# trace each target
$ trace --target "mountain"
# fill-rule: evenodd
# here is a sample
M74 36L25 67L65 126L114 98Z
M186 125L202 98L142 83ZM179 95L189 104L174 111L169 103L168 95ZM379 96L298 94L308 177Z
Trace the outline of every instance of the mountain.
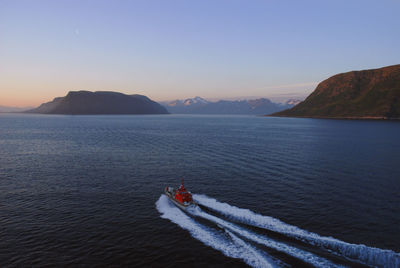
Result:
M304 101L292 108L284 111L273 114L273 116L306 117L337 118L400 118L400 65L394 65L377 69L358 71L352 71L335 75L321 82L317 87Z
M262 98L251 100L240 100L234 101L222 100L214 102L208 101L200 97L195 97L195 98L183 100L177 100L169 102L164 102L162 103L167 109L170 113L185 114L248 114L261 115L265 114L272 113L293 107L293 104L286 103L284 104L276 103L272 102L268 99Z
M116 92L100 91L95 92L85 91L71 91L64 97L59 97L50 102L45 103L34 109L26 111L26 113L55 114L76 114L74 115L83 114L167 114L168 112L164 107L145 96L139 95L128 95Z
M209 103L208 101L200 97L196 96L195 98L187 99L183 101L183 105L186 106L202 106Z
M290 105L294 106L300 103L301 101L302 100L294 99L290 99L285 102L286 105Z
M161 102L162 105L167 108L168 111L172 113L191 113L190 111L206 105L210 102L198 96L194 98L190 98L183 100L176 100L169 102Z
M4 106L0 106L0 113L9 113L20 112L24 111L28 109L31 109L31 107L12 107Z

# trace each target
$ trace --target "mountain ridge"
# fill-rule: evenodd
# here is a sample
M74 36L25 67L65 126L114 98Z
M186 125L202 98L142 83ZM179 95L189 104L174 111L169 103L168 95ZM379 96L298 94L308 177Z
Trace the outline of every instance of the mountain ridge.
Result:
M51 101L40 105L39 107L25 111L25 113L54 114L88 115L93 114L167 114L168 112L164 107L145 96L136 94L128 95L122 93L110 91L97 91L93 92L89 91L69 91L67 95L63 97L56 97Z
M292 107L300 101L295 100L291 100L285 103L275 103L266 98L261 98L250 100L229 100L209 101L203 98L196 96L197 97L187 99L162 102L161 103L170 113L185 114L247 114L262 115L267 113L271 113L283 110Z
M0 113L17 113L22 112L29 109L31 109L34 107L20 107L4 106L0 105Z

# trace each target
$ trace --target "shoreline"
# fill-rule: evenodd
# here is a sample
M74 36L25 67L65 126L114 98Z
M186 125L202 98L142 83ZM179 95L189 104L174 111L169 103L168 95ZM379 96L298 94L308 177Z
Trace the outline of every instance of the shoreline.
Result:
M383 116L334 116L296 116L278 115L263 115L266 117L278 117L297 118L303 118L322 119L328 119L347 120L383 120L396 121L400 121L400 118L390 118Z

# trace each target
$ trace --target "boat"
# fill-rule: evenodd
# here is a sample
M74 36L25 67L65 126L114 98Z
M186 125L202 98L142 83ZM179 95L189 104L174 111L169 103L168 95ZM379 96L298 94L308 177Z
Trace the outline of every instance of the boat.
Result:
M195 206L197 205L193 200L191 192L187 191L185 187L184 186L184 179L182 179L181 186L177 189L172 188L174 187L166 187L165 190L165 194L177 207L182 209L184 210L189 207Z

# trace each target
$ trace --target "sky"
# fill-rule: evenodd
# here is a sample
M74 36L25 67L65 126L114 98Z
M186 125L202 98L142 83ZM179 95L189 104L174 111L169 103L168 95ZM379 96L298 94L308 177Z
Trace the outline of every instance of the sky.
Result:
M400 63L400 0L331 1L185 0L145 0L131 1L73 0L41 1L0 0L0 106L35 106L59 96L64 96L70 90L115 91L131 94L143 94L157 101L179 99L197 96L211 99L238 98L250 96L275 98L288 97L303 98L313 91L318 83L335 74L349 71L376 68Z

